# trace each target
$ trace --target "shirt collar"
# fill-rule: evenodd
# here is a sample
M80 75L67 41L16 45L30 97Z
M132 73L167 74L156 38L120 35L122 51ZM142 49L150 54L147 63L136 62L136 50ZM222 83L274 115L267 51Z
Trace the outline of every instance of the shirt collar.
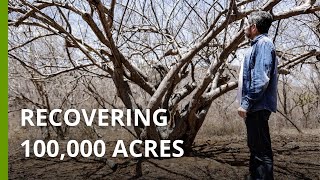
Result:
M268 34L266 33L262 34L260 34L255 37L251 42L251 46L252 46L260 39L265 36L268 36Z

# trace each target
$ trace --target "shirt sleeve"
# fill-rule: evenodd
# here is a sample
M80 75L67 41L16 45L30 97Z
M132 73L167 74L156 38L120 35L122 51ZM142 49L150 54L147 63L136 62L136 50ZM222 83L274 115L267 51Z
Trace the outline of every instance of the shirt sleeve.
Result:
M247 73L251 73L251 77L248 82L249 86L248 90L244 96L242 97L241 106L244 109L248 111L252 106L255 102L262 98L262 96L268 86L270 78L270 74L273 63L275 56L275 54L273 46L270 42L258 42L256 50L258 52L251 52L256 54L255 59L253 59L255 62L254 67Z

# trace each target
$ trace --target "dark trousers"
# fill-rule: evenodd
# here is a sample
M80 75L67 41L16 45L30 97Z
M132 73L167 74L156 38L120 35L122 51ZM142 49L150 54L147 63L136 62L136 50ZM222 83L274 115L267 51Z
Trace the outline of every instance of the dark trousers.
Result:
M247 117L245 122L247 130L247 142L250 152L250 161L249 168L251 179L255 179L272 180L273 178L273 155L271 146L271 142L269 130L268 122L271 112L267 110L262 110L254 112L247 113Z

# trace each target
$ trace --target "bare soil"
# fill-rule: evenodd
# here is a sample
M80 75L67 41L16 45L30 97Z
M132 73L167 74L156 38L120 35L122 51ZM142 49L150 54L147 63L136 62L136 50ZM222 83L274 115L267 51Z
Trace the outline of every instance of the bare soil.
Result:
M9 157L9 179L49 179L51 180L58 179L159 179L243 179L248 173L248 165L249 155L245 137L215 137L209 139L198 139L194 146L192 155L186 157L176 158L160 159L112 158L108 159L88 158L65 158L62 162L57 158L34 158L36 157L25 158L21 146L16 151L10 150ZM320 135L315 135L288 135L284 136L278 135L273 135L272 139L274 154L274 167L275 179L320 179ZM112 162L117 163L114 167Z

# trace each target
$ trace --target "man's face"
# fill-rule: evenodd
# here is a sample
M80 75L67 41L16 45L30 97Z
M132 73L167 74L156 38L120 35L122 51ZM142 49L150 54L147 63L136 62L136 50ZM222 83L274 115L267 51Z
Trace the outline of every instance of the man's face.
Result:
M245 18L244 26L245 30L245 33L246 37L250 38L248 39L253 39L255 35L254 29L254 25L250 24L247 18Z

